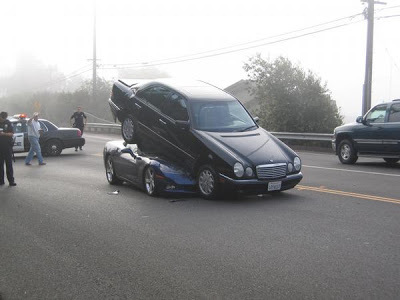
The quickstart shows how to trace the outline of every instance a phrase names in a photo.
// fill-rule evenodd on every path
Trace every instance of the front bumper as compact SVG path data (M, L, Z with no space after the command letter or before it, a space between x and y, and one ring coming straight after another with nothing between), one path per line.
M287 190L293 188L302 180L303 176L301 172L290 175L284 178L277 179L271 180L261 180L257 179L239 180L233 179L222 174L221 173L219 179L221 184L230 189L235 191L242 192L248 194L262 194L269 193L268 188L268 182L274 182L281 181L281 188L279 191Z

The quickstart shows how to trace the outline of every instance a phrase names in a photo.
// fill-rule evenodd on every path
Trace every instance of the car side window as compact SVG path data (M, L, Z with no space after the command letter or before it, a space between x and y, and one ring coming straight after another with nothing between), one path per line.
M161 110L165 103L168 99L170 94L169 90L163 87L159 86L155 86L148 89L142 92L139 96L146 101L152 105L160 110Z
M391 107L389 114L388 122L400 122L400 103L395 103L397 104L393 104Z
M39 121L41 130L43 130L43 132L47 132L48 130L47 126L43 123L44 122Z
M17 122L13 123L14 134L15 133L23 133L27 132L27 127L26 122Z
M177 93L173 92L166 102L165 101L165 105L162 108L162 112L166 114L168 116L175 120L186 121L190 120L189 119L186 103L185 99L180 95Z
M368 114L366 118L366 121L369 123L384 123L386 114L387 105L385 104L381 105L379 105L373 108Z

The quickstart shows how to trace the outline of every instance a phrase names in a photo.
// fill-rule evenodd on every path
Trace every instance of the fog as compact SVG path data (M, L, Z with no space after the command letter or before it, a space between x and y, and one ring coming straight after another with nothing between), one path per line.
M361 14L365 7L359 0L307 1L284 0L280 1L259 0L237 1L216 0L192 1L137 1L119 0L115 1L41 0L35 1L22 0L18 1L2 1L0 5L0 25L3 42L0 51L0 99L22 92L27 95L39 92L72 92L92 76L94 11L96 11L96 38L97 72L99 77L112 81L122 77L140 78L153 77L187 77L203 80L223 88L247 77L242 67L248 59L258 53L271 60L282 55L304 68L315 73L325 82L345 117L345 121L352 121L361 114L362 88L364 82L367 23ZM372 97L372 105L400 97L400 16L400 0L388 0L386 5L375 5L374 55Z

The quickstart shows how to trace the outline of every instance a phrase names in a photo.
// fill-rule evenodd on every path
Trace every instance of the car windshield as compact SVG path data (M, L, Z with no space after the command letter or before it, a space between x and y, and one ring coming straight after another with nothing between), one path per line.
M219 132L235 132L252 130L258 128L257 124L253 120L252 118L240 103L241 102L235 101L197 101L191 103L190 107L193 118L193 128L204 131Z

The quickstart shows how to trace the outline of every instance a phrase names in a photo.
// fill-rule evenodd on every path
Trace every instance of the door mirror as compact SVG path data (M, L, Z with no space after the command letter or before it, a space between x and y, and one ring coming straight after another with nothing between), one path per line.
M176 126L184 130L188 130L190 127L190 122L188 121L176 120L175 122Z
M257 116L252 119L257 123L259 122L259 117Z
M365 124L365 122L362 116L358 116L356 119L356 122L359 123Z

